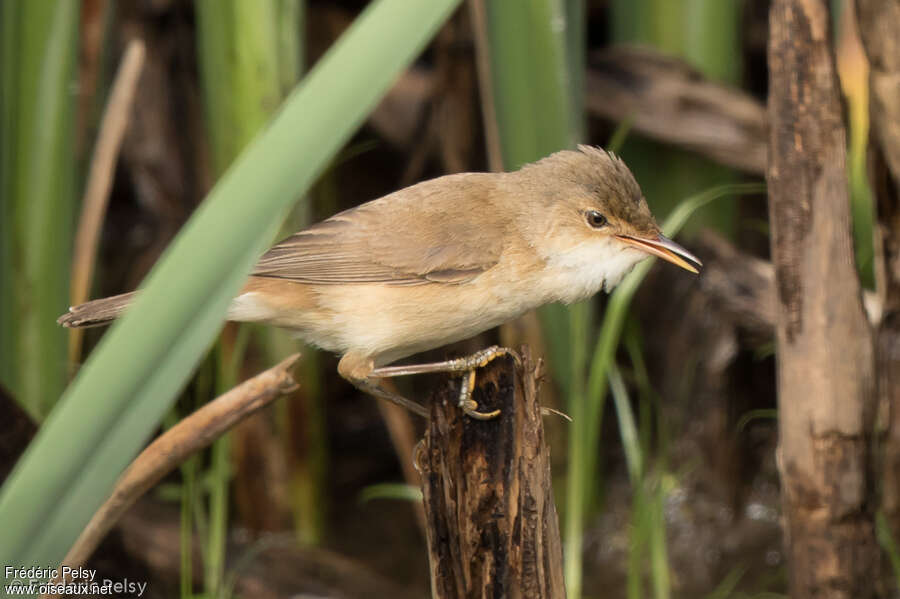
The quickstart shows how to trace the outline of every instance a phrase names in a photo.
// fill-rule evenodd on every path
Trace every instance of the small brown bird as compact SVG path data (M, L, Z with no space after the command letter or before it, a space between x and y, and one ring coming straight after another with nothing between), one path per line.
M510 320L531 309L552 302L572 303L615 286L638 261L653 254L695 273L701 261L662 235L631 172L620 158L594 147L580 146L578 151L561 151L512 173L468 173L444 176L408 187L339 214L290 236L263 255L240 294L233 301L226 316L231 321L267 323L290 329L312 344L341 354L338 373L362 390L425 414L423 407L379 386L380 378L436 371L465 372L459 406L473 418L491 418L500 412L480 412L471 395L476 369L509 350L493 347L466 358L430 364L386 367L396 360L469 337ZM70 328L104 324L119 316L134 299L134 292L73 306L58 322Z

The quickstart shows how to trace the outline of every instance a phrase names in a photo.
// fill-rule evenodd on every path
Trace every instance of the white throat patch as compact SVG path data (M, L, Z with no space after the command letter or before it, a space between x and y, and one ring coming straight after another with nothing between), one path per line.
M586 241L563 253L552 256L547 259L547 271L556 273L554 284L556 291L556 299L565 303L570 303L582 300L604 289L608 292L621 282L622 278L641 260L649 256L645 253L613 238L606 238Z

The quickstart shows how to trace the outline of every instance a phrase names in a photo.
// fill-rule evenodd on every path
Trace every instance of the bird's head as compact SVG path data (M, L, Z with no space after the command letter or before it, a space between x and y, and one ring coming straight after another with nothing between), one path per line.
M610 291L638 261L649 256L656 256L696 274L702 262L688 251L662 234L631 172L621 159L603 150L583 145L576 151L561 151L518 171L532 201L522 228L551 271L566 272L572 289L560 298L564 301L574 301L595 293L602 287Z

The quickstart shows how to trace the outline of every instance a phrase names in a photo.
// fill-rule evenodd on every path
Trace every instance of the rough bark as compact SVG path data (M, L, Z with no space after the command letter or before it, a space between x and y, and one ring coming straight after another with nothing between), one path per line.
M877 236L877 265L878 289L884 310L876 340L879 402L889 413L887 434L884 443L883 487L882 506L895 539L900 537L900 0L857 0L857 14L861 37L870 65L870 180L877 204L878 223Z
M417 463L422 471L432 589L434 599L497 597L540 599L565 597L558 520L552 493L549 453L544 441L541 413L536 394L538 371L526 354L520 367L509 357L495 359L487 368L478 371L477 387L473 396L483 411L498 407L503 411L497 419L480 422L463 415L457 406L458 382L444 389L433 399L430 422Z
M780 469L792 598L835 597L859 599L876 596L879 556L874 529L870 443L875 388L872 333L865 315L853 257L846 165L846 135L830 37L830 18L823 0L773 0L770 11L768 116L770 121L768 179L773 261L776 269Z

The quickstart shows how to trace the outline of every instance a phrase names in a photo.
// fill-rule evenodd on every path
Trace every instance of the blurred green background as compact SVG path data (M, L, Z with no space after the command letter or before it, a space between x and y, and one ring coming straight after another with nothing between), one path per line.
M296 350L297 342L284 332L253 326L220 325L226 304L257 256L270 242L313 221L426 178L459 171L510 169L581 142L615 149L632 168L656 216L706 262L715 243L727 243L763 260L768 254L766 204L761 192L764 119L767 7L738 0L473 0L458 2L268 0L4 1L0 7L0 193L0 381L3 393L0 420L41 431L0 492L0 562L56 565L120 472L151 435ZM547 419L571 597L773 597L785 590L775 449L775 392L772 332L733 315L699 279L647 262L615 293L569 307L555 306L433 356L462 353L496 342L531 345L551 365L543 402L574 417L574 423ZM412 448L396 431L422 424L385 420L375 404L337 377L335 357L304 347L299 391L244 423L163 481L133 508L90 563L106 577L148 579L150 596L278 596L282 589L330 589L348 596L426 597L429 584L423 533L416 518L415 474L406 464ZM98 251L81 257L92 299L147 286L140 305L114 330L90 329L81 344L54 322L70 303L73 246L100 129L124 50L136 38L147 48L96 239ZM872 210L865 178L866 66L838 1L835 6L842 80L850 109L850 176L858 259L863 280L872 285ZM25 446L0 446L5 475ZM673 113L691 124L687 135L665 121ZM430 389L426 379L406 390L421 399Z

